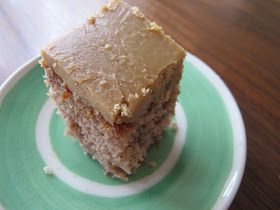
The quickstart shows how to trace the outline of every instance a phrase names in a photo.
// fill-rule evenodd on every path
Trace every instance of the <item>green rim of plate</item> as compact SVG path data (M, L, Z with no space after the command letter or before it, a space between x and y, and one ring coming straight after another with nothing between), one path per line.
M49 176L43 173L44 162L36 146L36 124L38 116L47 99L47 90L43 82L43 72L39 64L33 65L21 79L11 86L9 91L3 96L0 108L0 203L7 209L152 209L209 209L216 205L224 191L235 162L234 155L235 148L233 128L229 113L222 97L218 90L200 70L189 61L185 59L183 78L181 82L181 93L179 97L179 102L183 108L188 123L188 127L184 146L178 160L170 172L160 181L146 190L129 196L112 198L93 195L81 192L69 186L55 175ZM78 143L69 137L63 136L64 125L62 120L54 111L49 122L49 133L51 145L60 161L68 170L86 179L108 186L121 186L127 183L105 176L100 165L84 154ZM174 142L175 131L169 128L165 132L159 147L153 146L149 152L147 160L153 160L158 163L156 167L150 167L146 164L139 169L137 174L130 177L132 183L154 173L165 162ZM226 203L230 203L235 191ZM240 179L243 173L242 169L239 173ZM235 186L239 186L238 180Z

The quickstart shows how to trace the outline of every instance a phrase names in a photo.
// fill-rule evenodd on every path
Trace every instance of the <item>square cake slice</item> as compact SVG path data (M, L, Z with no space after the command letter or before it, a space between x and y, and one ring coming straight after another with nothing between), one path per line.
M182 73L182 65L185 54L185 50L174 41L170 36L166 35L160 26L146 18L137 7L131 7L121 0L114 0L103 6L95 16L89 17L85 23L64 34L41 50L42 57L41 64L45 71L45 82L49 88L49 95L55 103L59 113L64 119L67 125L66 133L78 139L83 149L101 164L104 168L105 172L122 179L127 179L127 175L131 174L141 165L151 144L159 141L164 129L169 123L174 111L177 96L179 92L179 83Z

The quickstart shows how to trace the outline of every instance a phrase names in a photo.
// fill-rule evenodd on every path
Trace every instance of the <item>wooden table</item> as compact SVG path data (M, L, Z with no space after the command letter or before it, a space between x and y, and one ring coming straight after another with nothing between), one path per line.
M248 152L246 169L240 189L230 209L280 209L280 0L224 0L220 1L208 0L128 0L128 2L140 7L147 16L159 23L170 34L189 51L199 57L215 69L228 85L239 103L245 122L248 139ZM0 5L0 85L18 67L32 57L38 55L41 47L62 32L83 21L99 7L104 1L85 0L81 1L71 0L24 0L1 0Z

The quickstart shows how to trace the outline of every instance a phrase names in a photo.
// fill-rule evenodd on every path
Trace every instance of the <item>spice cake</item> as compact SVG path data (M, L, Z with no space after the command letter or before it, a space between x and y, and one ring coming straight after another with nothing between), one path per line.
M126 3L120 0L114 0L103 6L96 15L91 17L83 24L62 35L42 49L41 53L42 59L40 63L45 70L45 82L49 89L49 96L57 106L58 112L64 119L66 123L66 133L78 139L83 149L102 165L106 173L127 181L127 175L132 174L142 163L147 153L148 147L158 141L173 115L177 96L179 92L179 83L182 73L182 63L185 56L185 50L174 41L170 36L166 35L160 26L146 18L137 7L131 7Z

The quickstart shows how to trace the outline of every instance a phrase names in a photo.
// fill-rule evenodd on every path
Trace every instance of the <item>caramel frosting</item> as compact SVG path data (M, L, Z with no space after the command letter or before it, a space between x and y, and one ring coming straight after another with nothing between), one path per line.
M115 0L103 6L95 16L89 17L85 23L77 27L66 33L42 49L41 54L45 64L54 70L56 74L62 78L70 90L86 101L104 117L107 122L115 123L131 122L145 110L146 105L150 100L151 94L158 82L158 78L168 66L176 64L182 61L185 55L185 50L180 46L169 36L165 34L161 27L147 19L137 7L131 7L125 2L119 0Z

